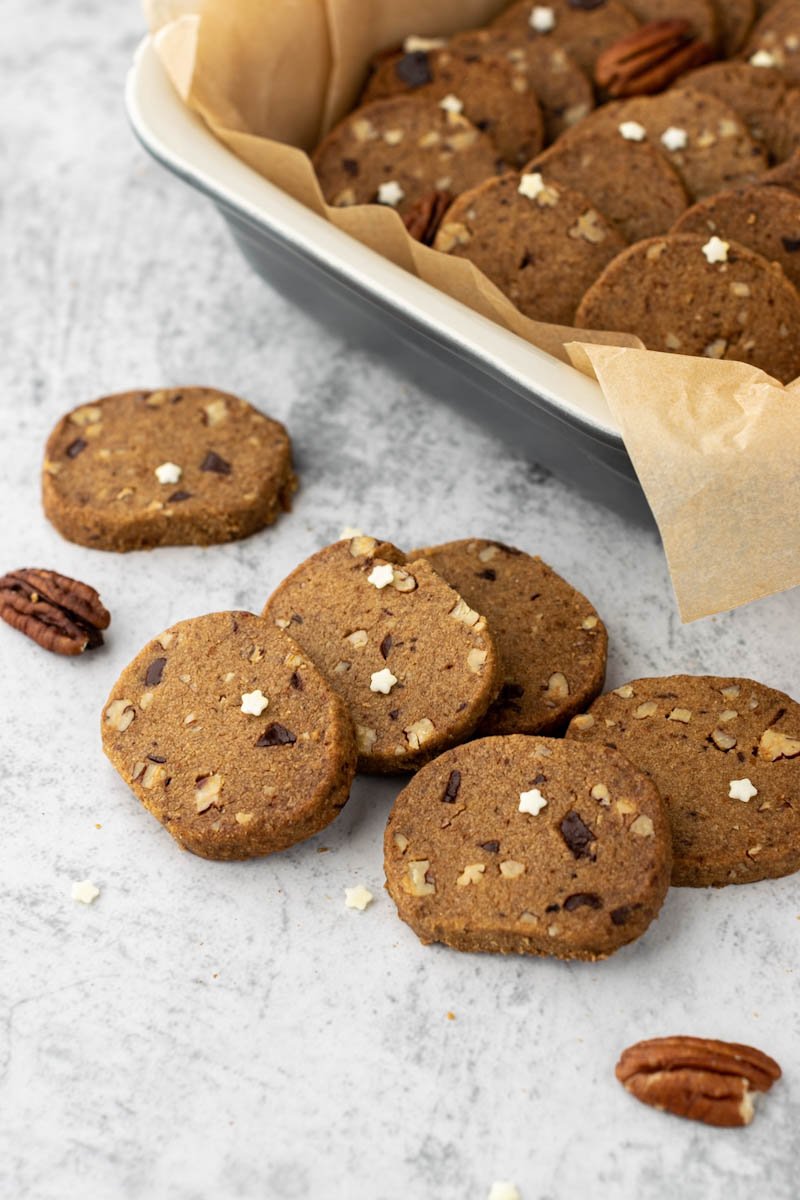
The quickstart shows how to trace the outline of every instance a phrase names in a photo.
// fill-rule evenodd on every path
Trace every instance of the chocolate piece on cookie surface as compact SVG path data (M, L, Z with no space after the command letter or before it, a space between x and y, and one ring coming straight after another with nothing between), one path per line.
M402 918L424 943L440 942L460 950L541 955L594 960L604 958L643 933L657 915L668 888L671 864L669 823L658 792L646 775L615 750L550 739L516 735L480 739L449 751L424 767L396 799L386 829L383 851L388 890Z
M782 876L800 869L800 705L786 695L749 679L706 676L674 676L634 680L597 699L586 714L574 718L567 733L568 741L601 744L619 751L654 780L670 815L674 855L672 882L678 886L720 886Z
M345 705L291 638L251 613L222 612L180 622L150 642L121 674L104 706L101 723L104 751L127 785L184 849L209 859L244 859L281 850L316 833L330 823L347 800L356 762L355 738Z
M490 179L458 198L442 219L433 248L470 260L527 316L540 321L572 325L575 309L586 288L625 244L623 237L586 197L568 187L550 182L538 172L520 175L509 175Z
M377 101L354 111L335 127L315 150L312 160L326 201L333 206L345 207L378 202L395 208L403 217L424 196L435 190L459 194L504 167L493 142L453 106L442 107L438 100L412 95Z
M394 545L359 535L330 545L303 562L274 592L264 607L264 616L291 633L346 702L357 731L360 770L383 773L414 770L441 751L471 735L497 694L500 682L497 655L486 621L423 560L409 561Z
M443 578L462 595L470 607L486 615L498 652L502 682L500 693L479 725L478 734L546 734L558 732L601 691L605 675L608 639L606 629L591 603L540 559L498 542L482 539L467 539L413 551L410 558L424 557Z
M285 427L235 396L204 387L121 393L73 409L60 420L48 439L42 478L44 512L63 537L96 549L122 551L180 544L206 545L245 537L274 522L288 507L297 482L292 467L291 445Z
M800 297L777 263L771 263L743 246L717 237L682 233L649 239L631 246L611 262L581 300L574 322L578 327L636 333L649 349L749 363L787 384L800 374Z

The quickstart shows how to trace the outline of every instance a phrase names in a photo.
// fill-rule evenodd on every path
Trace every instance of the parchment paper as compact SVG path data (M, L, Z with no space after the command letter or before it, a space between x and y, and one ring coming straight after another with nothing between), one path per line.
M597 378L615 416L662 535L682 619L689 622L800 583L800 380L786 388L760 371L743 364L650 352L632 335L569 329L529 320L470 262L438 253L409 237L397 212L386 206L329 207L325 203L307 153L358 98L369 58L377 51L400 43L406 35L437 36L484 24L505 6L506 0L143 0L157 50L179 94L229 148L268 180L367 246L543 350Z

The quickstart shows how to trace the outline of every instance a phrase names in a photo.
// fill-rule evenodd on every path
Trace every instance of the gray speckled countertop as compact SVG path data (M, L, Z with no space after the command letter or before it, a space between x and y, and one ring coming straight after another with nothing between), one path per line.
M243 865L211 864L182 853L128 792L99 751L98 710L119 670L151 635L179 618L222 607L256 607L290 567L352 523L406 545L475 533L517 543L541 554L592 598L611 628L610 684L641 674L683 670L749 674L800 695L797 643L800 591L685 629L679 625L657 536L595 506L479 428L393 376L384 365L326 335L249 272L212 209L145 159L126 126L120 98L124 74L142 26L136 7L89 0L11 0L3 58L3 111L10 131L3 183L2 524L2 568L36 563L87 579L100 589L115 617L106 649L77 661L55 659L0 626L2 833L0 840L0 1194L16 1200L228 1200L485 1199L493 1179L515 1180L524 1200L603 1196L650 1200L797 1196L795 1142L800 1106L796 960L800 926L798 878L712 892L676 890L644 940L597 966L471 956L419 945L382 891L381 832L396 784L359 779L347 810L323 835L280 856ZM204 381L241 393L289 424L303 482L294 511L271 530L239 544L117 557L66 544L44 520L39 503L39 469L45 435L62 410L113 390ZM643 1036L685 1031L752 1042L779 1058L786 1073L748 1130L718 1131L663 1116L632 1101L612 1078L618 1051ZM377 898L363 914L344 908L344 888L362 881ZM71 883L89 876L102 892L91 908L72 902Z

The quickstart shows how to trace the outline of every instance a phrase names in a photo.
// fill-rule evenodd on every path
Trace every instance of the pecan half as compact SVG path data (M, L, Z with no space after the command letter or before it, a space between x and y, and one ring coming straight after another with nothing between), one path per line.
M90 586L49 570L29 568L14 571L0 577L0 618L48 650L63 655L76 655L103 644L102 630L110 625L110 615L101 602L98 593Z
M662 91L682 74L714 58L713 47L692 36L690 23L682 18L649 23L627 35L601 53L595 63L595 83L610 96L617 97L651 94Z
M432 245L436 233L440 222L445 212L451 203L453 198L449 192L434 190L420 197L411 207L405 215L403 219L409 234L417 240L426 245Z
M640 1042L624 1050L616 1068L616 1075L628 1091L638 1099L661 1110L716 1126L742 1126L750 1123L754 1114L753 1092L766 1092L781 1075L781 1069L775 1061L758 1050L744 1045L686 1036L673 1036Z

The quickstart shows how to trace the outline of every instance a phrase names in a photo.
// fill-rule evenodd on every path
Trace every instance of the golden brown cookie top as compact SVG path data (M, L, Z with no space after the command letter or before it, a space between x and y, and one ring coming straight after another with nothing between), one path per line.
M369 537L359 536L326 547L300 565L275 591L264 607L264 616L291 633L347 703L357 732L360 770L383 772L413 770L439 752L472 733L498 691L499 682L496 650L484 617L470 607L425 561L408 562L397 548Z
M151 641L121 673L103 709L101 723L104 752L143 804L184 847L208 859L242 859L273 852L306 838L328 824L346 801L355 765L355 741L346 708L305 654L287 635L249 612L221 612L180 622Z
M784 694L746 678L682 675L634 680L597 699L586 714L573 719L566 737L584 744L598 743L620 751L652 778L663 798L671 819L674 853L673 884L688 886L718 886L780 876L800 868L800 705Z
M494 638L500 662L502 690L478 728L481 734L550 733L561 731L573 715L582 711L601 690L606 672L607 631L591 603L539 558L492 540L466 539L410 552L412 558L425 557L435 569L475 609L485 615Z
M485 738L453 749L426 766L398 796L388 821L384 843L387 886L401 916L425 942L441 941L461 949L546 954L567 958L601 958L642 934L658 912L668 887L671 857L669 826L658 792L645 775L614 750L536 737Z
M63 534L86 545L117 550L190 542L225 541L266 525L287 503L295 484L289 438L283 425L265 415L241 398L209 388L193 387L119 393L82 405L63 416L48 438L43 471L43 497L46 514Z

